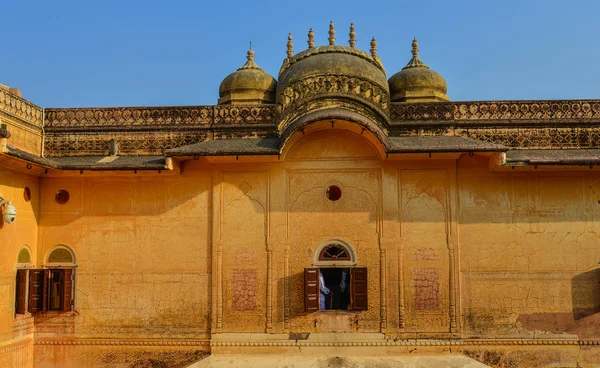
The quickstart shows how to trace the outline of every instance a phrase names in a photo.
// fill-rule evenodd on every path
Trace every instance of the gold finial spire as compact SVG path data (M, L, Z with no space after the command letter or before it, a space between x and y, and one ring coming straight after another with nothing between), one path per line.
M312 28L311 27L308 33L308 41L307 41L309 49L314 47L315 40L314 42L314 32Z
M354 25L352 22L350 26L350 30L349 37L350 35L349 43L350 47L354 48L356 44L356 38L355 40L356 35Z
M329 30L329 36L328 41L329 39L329 45L335 45L335 40L336 40L335 36L335 32L334 25L333 21L330 21Z
M377 55L377 42L375 38L376 37L373 37L370 43L371 49L370 47L370 52L372 57L376 57Z
M411 53L413 55L411 59L407 65L403 68L403 70L405 69L418 67L429 68L426 64L424 64L418 56L419 52L418 46L419 46L418 42L415 37L411 44L412 48Z
M288 58L290 58L292 57L294 52L293 51L293 47L294 45L292 41L292 33L289 33L288 37L287 48L287 54Z

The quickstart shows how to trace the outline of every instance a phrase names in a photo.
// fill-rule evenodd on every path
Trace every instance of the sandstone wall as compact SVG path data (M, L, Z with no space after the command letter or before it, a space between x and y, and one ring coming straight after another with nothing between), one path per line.
M199 172L192 175L151 177L137 176L112 176L49 178L42 179L41 216L40 221L38 263L57 245L66 245L75 252L77 266L75 284L75 313L54 314L49 312L36 317L36 361L39 366L48 366L70 356L68 363L74 366L103 366L105 359L93 346L115 343L126 350L141 351L140 346L148 346L146 359L160 360L166 345L180 346L183 361L196 353L188 346L199 346L198 350L205 350L210 327L210 233L211 176ZM61 189L70 191L70 202L60 205L54 199L54 194ZM82 340L79 347L71 347L68 342L74 338ZM124 356L116 349L115 362ZM132 359L144 359L144 354L140 353ZM57 359L51 351L61 355ZM175 359L171 348L170 359Z

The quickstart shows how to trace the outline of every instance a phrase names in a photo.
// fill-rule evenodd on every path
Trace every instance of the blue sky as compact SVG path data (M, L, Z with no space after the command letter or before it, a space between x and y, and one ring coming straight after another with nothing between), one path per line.
M8 1L3 4L0 50L0 82L21 89L24 97L43 107L180 105L216 104L221 80L245 62L245 55L251 39L259 66L276 77L285 53L288 31L293 33L296 53L306 48L306 35L309 28L315 29L317 45L327 44L328 21L334 20L338 44L347 44L349 23L355 23L359 48L368 51L371 36L377 37L379 54L390 77L410 60L410 45L413 35L419 40L422 60L445 77L451 100L567 99L600 98L600 1L513 0L495 1L269 1L106 1Z

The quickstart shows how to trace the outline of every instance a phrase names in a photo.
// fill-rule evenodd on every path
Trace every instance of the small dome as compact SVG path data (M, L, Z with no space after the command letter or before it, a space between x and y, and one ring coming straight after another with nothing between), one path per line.
M246 64L227 76L222 82L219 88L219 97L218 104L235 104L239 105L246 104L270 104L275 103L275 92L277 83L275 79L267 73L254 62L254 50L249 50L247 56L247 60Z
M280 70L276 99L279 112L298 109L287 109L293 105L305 108L310 105L313 110L338 105L348 107L347 103L358 104L356 108L359 109L363 106L369 106L382 115L386 115L389 102L389 92L386 74L380 59L376 54L376 42L373 38L371 45L371 55L356 48L354 25L351 23L349 46L341 46L335 45L335 29L332 21L329 26L329 46L314 46L314 31L310 29L307 41L309 48L295 55L293 53L293 46L291 33L288 37L288 45L287 56Z
M417 39L412 41L412 51L413 57L405 67L399 72L393 75L388 81L391 95L389 99L393 102L428 102L449 101L449 97L446 95L447 89L447 84L443 77L438 73L432 70L420 60Z

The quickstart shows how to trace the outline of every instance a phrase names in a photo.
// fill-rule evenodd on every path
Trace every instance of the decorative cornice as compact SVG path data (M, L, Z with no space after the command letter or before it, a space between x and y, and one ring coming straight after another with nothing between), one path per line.
M74 339L70 340L62 339L55 339L35 338L34 343L36 345L82 345L105 346L109 345L112 346L116 345L121 346L209 346L209 339L195 340L165 340L143 339Z
M27 338L25 339L19 340L16 342L11 343L8 345L0 347L0 356L5 354L10 353L29 347L33 345L33 339L31 338Z
M42 124L43 109L22 98L15 95L0 88L0 110L12 117L16 118L22 122L32 125L38 128L41 128Z
M519 345L574 345L578 346L583 345L600 345L600 340L560 339L386 339L388 340L370 341L320 341L298 340L244 341L210 341L211 347L291 347L295 346L302 347L376 347L399 346L464 346L481 345L496 346Z

